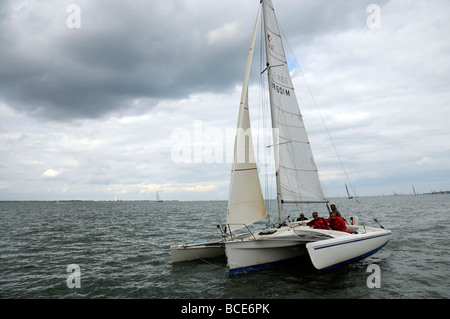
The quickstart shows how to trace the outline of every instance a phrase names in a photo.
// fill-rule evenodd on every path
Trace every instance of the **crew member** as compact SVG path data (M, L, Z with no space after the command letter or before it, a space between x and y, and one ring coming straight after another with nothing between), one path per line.
M325 219L321 217L318 217L318 212L313 212L312 214L313 218L314 219L307 223L307 225L313 228L322 229L326 229L331 230L331 229L328 225Z
M346 232L350 233L354 233L353 232L348 230L346 226L345 222L341 217L335 216L337 215L333 212L330 213L330 219L329 217L326 221L333 230Z

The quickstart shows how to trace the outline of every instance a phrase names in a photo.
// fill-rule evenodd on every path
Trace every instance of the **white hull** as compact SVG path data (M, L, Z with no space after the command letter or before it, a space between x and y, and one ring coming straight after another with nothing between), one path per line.
M371 255L387 244L391 237L391 232L380 229L358 227L359 234L351 234L337 231L313 229L307 226L285 227L271 235L252 237L248 237L244 239L225 241L225 249L230 274L242 273L262 268L266 268L283 261L309 254L313 265L318 269L331 268L355 262Z
M174 245L170 247L171 255L172 259L172 263L202 259L211 258L221 256L225 254L224 245L220 240L216 242L212 242L194 243L179 245Z
M277 230L275 234L252 237L241 239L225 241L225 249L227 257L229 270L230 274L245 272L269 267L276 263L282 262L290 259L302 256L307 254L305 243L321 239L315 236L315 231L309 228L298 237L297 228L291 228L287 227ZM320 237L323 234L317 233Z
M370 232L358 234L348 234L350 235L312 243L308 243L306 246L312 262L316 269L327 269L337 267L343 265L352 263L365 258L375 253L387 244L391 238L391 231L371 228Z
M251 240L247 241L232 241L224 243L228 262L228 266L230 274L240 273L268 267L274 263L283 261L298 257L307 254L304 244L300 244L291 242L259 240Z

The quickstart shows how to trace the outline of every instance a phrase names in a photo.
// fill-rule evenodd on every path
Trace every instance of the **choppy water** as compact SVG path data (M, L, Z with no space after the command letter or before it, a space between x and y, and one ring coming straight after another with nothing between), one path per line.
M370 217L376 217L387 228L393 231L393 240L378 253L358 263L332 270L316 271L309 262L291 264L234 278L228 277L224 257L207 262L197 261L171 265L169 245L191 241L216 239L221 235L214 224L224 222L226 201L184 202L57 202L0 202L0 298L159 298L169 299L190 298L227 299L241 298L275 299L342 298L401 298L450 298L449 215L450 195L422 195L424 196L368 197L362 199L364 206L354 206L354 202L343 198L334 200L343 215L355 214L368 225L373 225ZM369 264L377 264L381 271L381 287L370 289L367 284ZM67 266L76 263L80 268L80 288L69 288ZM306 214L310 214L310 207L303 207ZM359 212L364 207L365 213Z

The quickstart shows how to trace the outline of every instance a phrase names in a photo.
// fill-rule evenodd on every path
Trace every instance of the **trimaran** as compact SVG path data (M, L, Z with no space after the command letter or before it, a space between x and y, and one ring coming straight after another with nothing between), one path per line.
M249 113L248 94L248 83L257 26L256 20L251 40L241 96L230 183L226 225L217 225L222 233L222 239L212 242L189 243L171 246L172 262L176 262L215 257L225 254L230 274L238 273L268 267L278 263L308 254L314 266L318 269L327 269L355 262L373 254L386 245L391 237L391 231L380 228L358 225L356 217L349 218L354 224L346 226L352 233L340 231L312 228L306 225L307 221L290 222L281 226L266 229L258 233L252 233L248 226L267 216L254 154ZM280 221L284 203L327 203L320 181L294 90L273 5L271 0L261 0L264 29L266 66L263 72L267 72L268 79L272 126L277 133L273 141L276 171L277 200L279 219ZM244 229L244 234L237 234Z

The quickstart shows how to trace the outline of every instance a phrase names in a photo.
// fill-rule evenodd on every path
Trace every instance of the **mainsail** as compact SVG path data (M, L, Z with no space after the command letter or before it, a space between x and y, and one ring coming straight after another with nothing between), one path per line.
M326 202L313 156L296 97L288 67L279 28L271 0L263 0L263 8L266 52L272 123L274 129L278 131L277 140L274 139L274 146L277 181L277 195L280 207L282 203L317 202Z
M266 211L261 189L259 177L254 154L248 105L248 83L257 23L257 18L255 24L248 56L241 97L234 152L234 159L232 167L228 202L227 219L231 231L236 230L253 223L266 216Z

